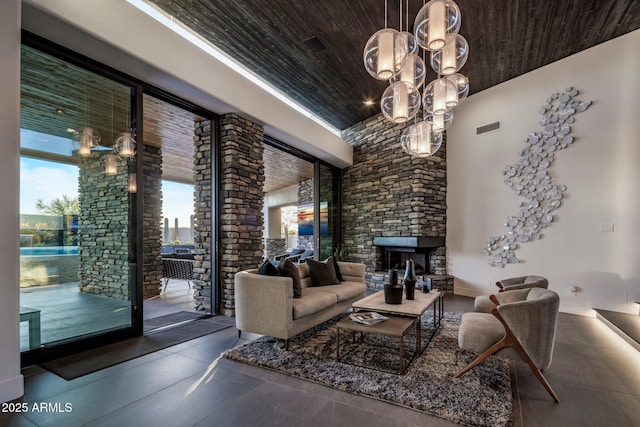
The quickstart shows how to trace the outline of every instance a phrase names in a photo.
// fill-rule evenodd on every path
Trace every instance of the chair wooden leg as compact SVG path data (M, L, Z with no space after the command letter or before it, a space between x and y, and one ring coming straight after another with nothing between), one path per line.
M560 403L559 399L542 373L534 363L526 351L522 346L504 320L497 310L493 308L492 313L498 318L505 328L505 335L503 338L486 350L468 365L456 374L454 377L457 378L476 366L499 350L505 347L512 347L518 352L534 374L544 387L556 403Z
M242 338L241 337L241 335L242 331L240 330L238 330L238 339Z
M289 341L289 339L285 339L285 350L288 351Z

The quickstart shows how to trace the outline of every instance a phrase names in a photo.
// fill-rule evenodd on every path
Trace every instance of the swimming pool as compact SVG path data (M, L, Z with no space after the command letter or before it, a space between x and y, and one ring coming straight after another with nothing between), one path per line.
M79 253L78 246L52 246L48 247L20 247L20 256L40 256L63 255L76 255Z

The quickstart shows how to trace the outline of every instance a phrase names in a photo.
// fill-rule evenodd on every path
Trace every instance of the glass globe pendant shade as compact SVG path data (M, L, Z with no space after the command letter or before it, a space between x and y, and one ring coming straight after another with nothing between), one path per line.
M440 115L444 114L457 105L458 99L458 94L456 86L450 81L444 78L434 80L427 85L424 92L423 102L425 110L429 113Z
M453 111L448 111L443 114L435 114L429 113L425 114L424 120L432 123L438 129L445 130L449 128L453 121Z
M403 81L416 87L416 88L420 88L425 81L426 73L426 67L424 62L418 55L412 54L408 54L404 65L399 74L390 79L390 84L399 81Z
M445 78L453 83L457 87L458 95L458 103L459 103L468 96L470 88L469 85L469 79L465 76L459 73L455 73L446 76Z
M394 123L404 123L414 117L418 112L420 108L420 93L415 86L402 81L398 81L390 85L383 94L381 100L381 111L386 118Z
M122 132L119 137L115 140L114 145L114 151L121 157L125 157L130 158L135 155L136 146L136 142L132 136L131 132Z
M108 175L115 175L117 174L117 170L118 158L115 154L109 154L104 157L105 169L105 174Z
M467 60L469 52L469 45L465 38L459 34L448 34L446 37L447 43L442 50L431 52L431 65L434 71L441 75L447 75L455 73L463 67Z
M76 138L79 144L78 154L83 157L87 157L91 155L91 149L99 144L100 140L100 136L97 131L89 127L84 127L81 131L76 134Z
M421 121L410 126L404 130L401 136L401 144L403 151L413 156L422 158L430 156L437 152L442 144L442 130L434 126L432 122Z
M430 51L434 51L442 49L447 43L453 41L446 38L446 34L455 34L459 32L461 21L461 16L459 8L453 0L431 0L422 7L418 13L414 22L414 31L417 43L423 48Z
M404 63L407 53L407 41L396 29L385 28L372 35L365 46L363 57L365 68L370 75L379 80L388 80L399 73Z
M406 31L402 31L401 33L400 31L401 36L406 40L407 46L407 55L412 54L417 54L419 46L418 45L415 36L411 33Z

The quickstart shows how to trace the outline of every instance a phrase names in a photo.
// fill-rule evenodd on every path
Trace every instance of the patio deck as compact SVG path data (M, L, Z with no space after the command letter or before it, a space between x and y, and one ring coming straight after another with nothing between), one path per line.
M25 288L21 289L20 305L40 310L41 336L41 342L45 344L78 336L119 327L130 324L130 302L79 292L77 281L56 285ZM194 311L192 292L186 281L172 279L165 294L144 300L144 320L181 311ZM24 351L29 349L29 331L27 322L20 322L20 350Z

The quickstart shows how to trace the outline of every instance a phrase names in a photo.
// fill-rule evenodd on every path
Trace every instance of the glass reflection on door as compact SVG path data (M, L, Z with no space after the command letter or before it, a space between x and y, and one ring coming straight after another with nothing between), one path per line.
M20 283L20 315L21 351L32 350L132 325L132 286L135 269L132 256L133 195L129 186L133 165L133 156L115 147L114 142L122 132L131 131L132 88L103 77L30 47L23 45L21 70Z

